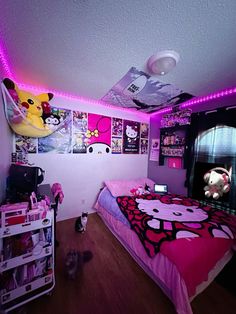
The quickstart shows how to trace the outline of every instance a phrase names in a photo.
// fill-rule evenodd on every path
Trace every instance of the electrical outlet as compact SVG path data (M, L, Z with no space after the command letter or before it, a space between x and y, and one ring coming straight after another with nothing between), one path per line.
M82 199L81 201L81 205L82 203L84 206L85 202L85 199Z

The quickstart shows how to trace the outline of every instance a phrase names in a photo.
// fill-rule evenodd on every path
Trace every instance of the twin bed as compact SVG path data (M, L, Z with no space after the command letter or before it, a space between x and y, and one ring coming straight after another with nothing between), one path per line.
M163 196L152 193L133 197L129 191L147 184L152 187L154 182L145 178L132 181L107 181L105 186L99 195L95 207L97 212L107 226L136 261L144 270L160 287L173 303L178 314L192 314L190 302L210 284L231 258L233 254L233 248L236 231L236 221L235 217L208 207L201 207L197 201L177 195L170 194Z

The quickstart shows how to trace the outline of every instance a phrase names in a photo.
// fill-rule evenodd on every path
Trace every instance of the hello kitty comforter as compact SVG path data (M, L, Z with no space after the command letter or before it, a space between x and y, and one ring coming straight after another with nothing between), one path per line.
M117 198L117 202L122 212L130 223L132 229L136 232L144 246L148 255L152 257L160 251L164 242L182 238L213 238L236 239L236 218L222 211L216 210L208 206L200 206L199 202L186 197L174 195L167 195L163 196L155 194L150 194L139 197L122 196Z
M236 237L236 217L221 211L216 210L206 206L200 206L199 202L188 198L176 195L168 195L162 196L154 194L150 194L137 198L126 196L117 197L117 202L120 209L130 223L131 228L135 231L142 243L149 257L154 257L159 251L177 266L179 271L184 279L188 288L188 292L191 297L195 292L196 286L202 282L207 280L209 271L215 266L216 262L222 258L226 252L232 247ZM192 266L190 270L189 265L195 266L196 271L194 272ZM197 260L197 265L194 264ZM201 265L198 264L201 260Z

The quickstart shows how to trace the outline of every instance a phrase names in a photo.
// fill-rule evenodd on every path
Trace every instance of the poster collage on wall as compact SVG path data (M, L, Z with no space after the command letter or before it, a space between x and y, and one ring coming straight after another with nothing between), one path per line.
M70 153L77 154L106 154L110 153L115 154L148 154L148 146L149 124L115 118L102 115L78 111L74 111L63 109L53 108L53 114L56 118L52 120L56 128L57 120L58 124L63 121L62 126L52 134L46 137L40 138L31 138L15 134L14 140L15 152L18 153L28 154L55 153L66 154Z

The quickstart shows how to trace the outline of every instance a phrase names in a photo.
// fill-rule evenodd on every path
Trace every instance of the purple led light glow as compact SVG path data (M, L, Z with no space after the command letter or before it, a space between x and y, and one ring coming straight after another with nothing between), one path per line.
M59 97L66 98L72 100L76 100L81 102L87 104L106 107L110 108L114 110L119 110L124 112L134 113L138 116L143 117L148 117L159 114L167 113L172 111L172 107L167 107L155 112L150 115L142 112L120 107L117 107L102 101L88 98L59 91L55 90L50 90L53 94ZM45 91L45 89L38 87L28 85L17 82L10 68L8 60L6 56L4 45L2 40L0 40L0 61L3 67L4 73L5 75L16 82L21 88L26 89L30 89L39 92ZM180 109L181 109L197 104L209 101L213 99L217 99L223 97L234 94L236 93L236 86L225 90L216 92L208 95L200 97L196 97L192 100L185 102L180 105Z
M202 103L227 96L234 94L236 94L236 87L232 87L234 88L230 88L220 91L204 96L200 97L195 97L193 100L187 101L183 103L178 107L181 109L183 109L189 107L193 105ZM172 111L172 107L168 107L160 110L156 112L151 114L151 116L153 116L159 114L167 113Z
M172 111L172 107L168 107L163 109L162 109L158 111L157 112L152 114L152 115L157 114L159 114L168 113Z
M186 102L180 105L180 109L181 109L197 104L213 100L214 99L222 98L223 97L234 94L236 93L236 87L235 87L220 91L204 96L195 98L192 100Z
M7 60L5 51L4 46L2 40L0 40L0 62L2 65L4 72L3 74L6 74L6 76L12 79L13 80L14 80L14 76L11 71L10 68L8 60Z

